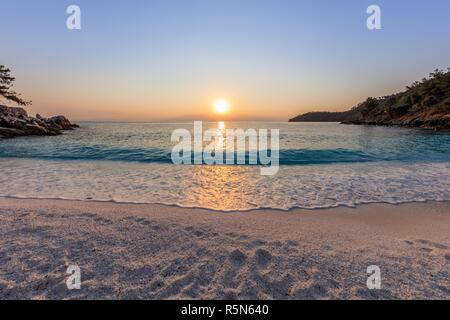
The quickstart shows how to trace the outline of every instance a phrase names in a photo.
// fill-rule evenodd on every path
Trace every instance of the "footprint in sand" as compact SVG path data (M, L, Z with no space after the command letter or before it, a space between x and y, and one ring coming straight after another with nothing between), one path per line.
M450 246L448 246L444 244L437 243L427 240L421 239L417 239L419 240L410 241L412 240L406 240L404 241L407 245L412 246L418 245L422 246L421 249L426 248L428 248L432 250L434 249L445 250L450 250Z
M430 253L434 253L443 254L443 255L446 260L450 260L450 254L446 254L450 249L450 247L445 244L437 243L427 240L421 239L420 239L412 241L408 240L404 241L406 244L413 247L416 246L417 249L423 252Z
M153 221L154 220L149 220L141 217L137 218L138 217L126 217L128 218L124 218L124 220L131 221L140 225L140 226L147 227L148 227L153 230L157 231L161 229L162 228Z
M263 249L257 249L255 253L255 258L257 266L264 269L268 267L272 259L272 254L269 252Z
M112 225L113 223L114 222L106 218L100 217L95 217L97 218L92 219L96 222L100 224L107 225Z
M97 217L97 215L92 213L81 213L83 214L79 214L78 216L84 218L88 218L92 219L96 217Z
M293 294L295 298L295 299L304 300L309 300L325 298L328 294L328 289L323 286L317 283L315 283L310 286L305 288L303 288L296 290Z
M235 250L230 254L229 258L231 262L234 267L241 267L245 262L247 257L246 256L246 255L239 250Z
M110 220L99 215L91 213L84 213L77 215L82 218L91 219L95 221L96 223L100 224L109 225L113 224L113 221Z
M252 249L258 247L263 246L267 244L267 242L263 240L258 239L256 240L255 240L247 244L247 248Z
M433 248L443 250L449 250L450 248L450 247L444 244L436 243L431 241L420 239L418 240L417 240L414 242L424 245L426 245Z

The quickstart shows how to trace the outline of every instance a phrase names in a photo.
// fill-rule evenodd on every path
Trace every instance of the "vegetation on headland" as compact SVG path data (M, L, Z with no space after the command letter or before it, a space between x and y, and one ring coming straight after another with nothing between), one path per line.
M435 70L428 78L424 78L420 81L416 81L403 92L379 98L375 98L371 97L348 111L331 113L319 112L308 113L291 119L290 122L332 121L348 124L382 125L389 126L396 126L417 127L439 129L450 129L450 67L446 72L442 70Z
M49 135L57 135L61 134L63 130L70 130L79 126L71 124L69 120L63 116L59 116L48 118L44 118L39 115L35 117L29 117L25 109L18 107L11 107L0 105L0 138L11 138L19 136L38 135L46 136ZM11 76L11 70L0 64L0 96L6 100L17 104L18 105L25 106L31 104L31 101L23 100L19 94L11 89L15 80L15 78Z

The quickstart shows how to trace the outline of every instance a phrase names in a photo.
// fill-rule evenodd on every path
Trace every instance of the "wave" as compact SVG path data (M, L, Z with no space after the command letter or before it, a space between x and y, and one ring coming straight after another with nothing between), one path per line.
M0 170L0 196L24 198L36 198L109 201L123 203L150 203L203 208L225 211L241 211L265 208L288 210L295 208L306 208L311 209L344 206L351 207L367 203L393 203L436 201L450 201L450 163L423 163L419 164L387 163L317 165L307 166L282 166L277 174L272 177L261 176L259 168L252 166L176 166L168 164L149 164L126 162L113 163L106 161L56 161L25 159L2 159Z
M97 146L68 146L64 148L57 147L50 150L43 148L0 148L0 157L7 158L21 158L49 160L61 160L114 161L147 163L172 163L171 152L165 149L151 147L149 148L124 148ZM279 162L283 165L299 165L322 164L345 163L363 163L368 162L391 161L422 160L423 155L419 153L405 153L401 152L395 153L370 152L366 151L338 148L334 149L292 149L280 150L279 155ZM432 155L428 154L424 160L443 161L449 160L445 154L440 154ZM249 164L250 153L246 151L245 156L245 163ZM267 154L271 156L271 150L266 150ZM233 158L237 159L237 154L233 153ZM191 157L193 162L194 152Z
M338 203L326 205L306 206L302 205L298 205L290 207L279 207L275 206L229 209L224 208L220 209L206 206L191 205L189 206L181 204L145 201L134 201L106 199L101 199L74 197L29 196L17 195L6 195L0 194L0 198L6 199L29 200L52 200L75 201L95 203L106 203L138 205L152 205L190 209L203 209L219 213L226 213L239 212L244 213L249 212L269 210L284 212L289 212L300 209L303 210L323 210L343 207L346 208L355 208L367 205L379 204L394 205L399 205L415 203L448 203L450 200L442 199L429 199L409 200L383 201L367 200L352 204L344 203L342 204Z

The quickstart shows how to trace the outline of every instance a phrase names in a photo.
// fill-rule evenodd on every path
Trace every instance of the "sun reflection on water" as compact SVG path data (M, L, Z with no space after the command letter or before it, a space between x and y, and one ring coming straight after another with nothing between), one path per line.
M214 208L218 210L227 210L230 208L240 208L242 203L252 203L252 193L256 186L253 183L258 180L248 178L249 172L249 167L233 166L217 165L219 166L196 166L193 168L192 183L191 188L185 190L186 201L196 206ZM250 175L258 175L259 173L256 167Z

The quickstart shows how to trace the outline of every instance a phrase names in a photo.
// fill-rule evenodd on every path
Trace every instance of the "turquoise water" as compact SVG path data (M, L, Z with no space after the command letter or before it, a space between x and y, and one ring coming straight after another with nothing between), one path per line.
M349 126L336 124L290 123L237 122L224 124L226 128L272 128L280 130L280 163L284 165L295 165L395 161L409 162L420 161L450 161L450 134L413 129L358 126ZM172 131L179 128L192 129L192 123L174 124L111 123L82 123L80 129L67 133L63 136L42 138L38 137L0 141L0 157L30 158L60 160L101 160L152 163L171 163L171 150L175 144L170 141ZM205 129L217 127L217 123L205 123Z
M445 201L450 200L450 134L414 129L339 125L334 123L302 123L226 122L220 128L280 129L280 170L275 176L267 177L261 175L257 166L237 166L175 165L171 163L170 153L174 144L169 140L173 130L183 128L191 130L193 123L163 124L137 123L81 123L81 128L56 137L27 137L0 141L0 196L35 198L52 198L149 203L159 203L189 207L200 207L221 210L243 210L263 208L291 209L296 207L309 208L322 208L342 205L353 206L364 203L379 202L397 203L428 200ZM217 123L204 123L204 129L220 127Z

